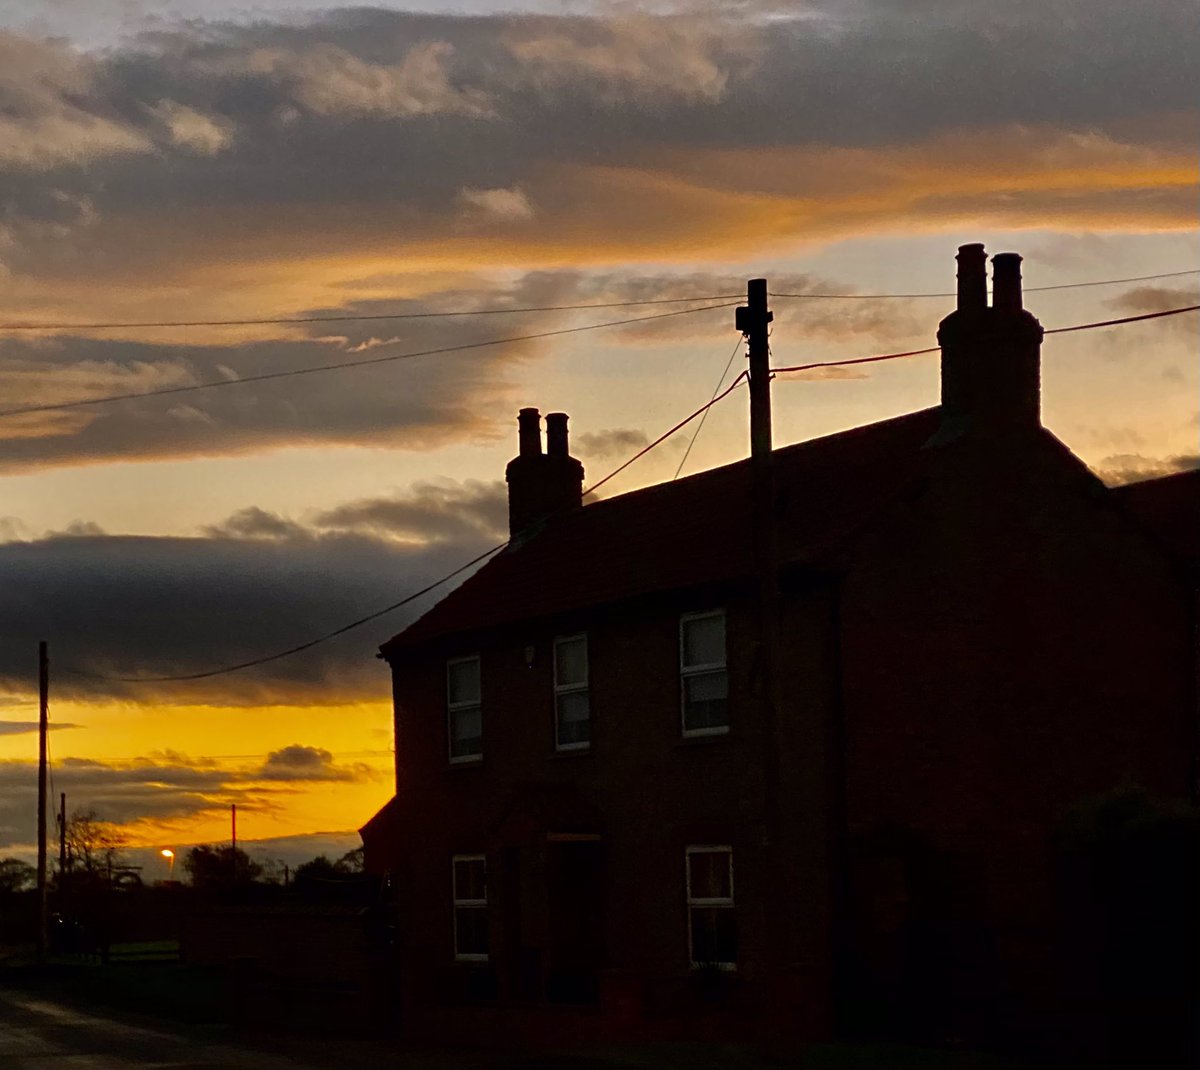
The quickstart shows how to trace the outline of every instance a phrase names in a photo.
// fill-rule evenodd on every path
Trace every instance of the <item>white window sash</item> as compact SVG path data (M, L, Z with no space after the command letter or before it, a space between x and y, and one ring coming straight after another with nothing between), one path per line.
M482 727L482 680L480 659L477 654L449 659L446 663L447 715L446 719L448 760L451 764L476 763L482 761L482 748L479 753L457 756L453 754L454 738L454 714L479 709ZM453 666L474 662L478 665L479 689L479 698L455 702L450 700L450 679Z
M556 751L578 751L590 749L590 741L561 743L559 736L560 727L559 696L590 692L590 658L586 632L576 634L556 637L553 646L554 696L554 726ZM583 641L584 659L584 676L582 682L560 684L558 680L558 649L560 644ZM589 706L589 724L591 719Z
M719 672L728 673L728 662L727 647L721 662L687 664L686 659L686 630L689 623L701 620L727 617L724 609L681 614L679 632L680 700L681 733L686 738L729 734L729 724L690 729L687 724L687 708L686 679Z
M688 624L700 621L714 619L722 619L726 617L726 613L724 609L684 613L680 619L680 643L679 647L681 671L703 671L726 667L727 661L727 652L719 662L699 663L688 663L684 660L686 655L686 647L684 638Z
M732 911L735 907L734 896L732 846L726 845L696 845L685 848L685 874L689 961L692 968L710 967L726 972L735 972L737 968L736 962L722 962L701 963L696 960L694 950L694 938L692 922L692 909L726 909ZM692 895L691 884L691 857L698 854L721 854L726 857L728 867L729 897L696 897Z
M460 952L458 948L458 911L463 910L487 910L488 902L486 897L487 881L486 855L481 854L469 854L465 855L454 855L451 860L454 957L457 962L489 962L489 953ZM484 899L471 899L459 898L457 886L458 863L481 863L484 868Z

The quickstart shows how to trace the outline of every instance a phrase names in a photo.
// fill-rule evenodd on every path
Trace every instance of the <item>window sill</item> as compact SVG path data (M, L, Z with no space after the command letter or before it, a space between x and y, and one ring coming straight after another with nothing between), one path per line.
M546 756L550 760L575 759L589 757L594 753L590 745L586 747L566 748L557 748Z
M729 728L718 731L706 731L682 735L675 743L675 749L682 749L715 744L728 739L731 734Z
M479 768L483 766L483 756L477 757L467 757L448 760L446 768L450 770Z

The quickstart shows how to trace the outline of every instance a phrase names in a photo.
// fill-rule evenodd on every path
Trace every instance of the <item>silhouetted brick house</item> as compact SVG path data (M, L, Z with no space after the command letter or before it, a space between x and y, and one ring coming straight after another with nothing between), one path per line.
M959 308L942 322L942 406L773 451L772 458L779 586L777 648L768 661L753 525L749 460L580 507L581 466L568 455L565 415L551 414L543 455L536 410L522 410L519 456L508 467L513 544L381 650L394 672L397 796L362 830L369 869L390 872L397 890L401 1014L413 1028L450 1022L550 1028L557 1004L599 1007L581 1018L627 1034L788 1028L819 1037L852 1014L895 1010L911 1024L935 1006L941 1033L1010 1020L1053 1001L1053 828L1067 806L1131 782L1175 799L1194 792L1197 715L1194 578L1182 556L1200 545L1194 476L1166 488L1108 490L1039 420L1040 325L1021 306L1018 257L998 258L994 307L986 307L983 247L966 245L959 253Z

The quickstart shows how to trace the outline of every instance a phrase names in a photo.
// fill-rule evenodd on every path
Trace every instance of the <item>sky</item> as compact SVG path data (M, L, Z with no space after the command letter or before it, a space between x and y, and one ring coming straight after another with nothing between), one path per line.
M570 413L573 447L593 482L713 395L726 364L742 368L729 298L763 275L776 297L771 351L778 365L927 347L952 303L943 297L866 298L953 290L956 246L971 241L1022 254L1027 288L1182 272L1200 267L1195 56L1200 53L1200 0L1008 0L853 0L534 4L337 5L315 0L242 4L205 0L0 0L0 567L0 854L29 855L34 835L37 640L51 644L54 790L120 826L152 873L157 850L226 838L230 803L239 806L239 838L265 858L295 861L356 846L356 831L390 795L392 738L387 673L375 650L431 602L429 597L311 651L247 671L190 682L108 681L202 672L295 645L406 596L502 539L507 526L502 467L515 451L515 411L526 404ZM1195 315L1047 339L1043 367L1044 423L1110 483L1195 466L1200 449L1200 326ZM937 403L936 356L775 382L775 439L787 444ZM1197 303L1199 274L1029 294L1026 305L1050 328ZM317 318L508 309L682 298L694 304L275 325L99 329L97 323ZM699 471L746 455L745 392L713 409L682 470ZM681 434L605 486L606 495L673 478L688 443ZM259 383L249 376L499 340L497 344ZM217 380L219 388L61 409L43 406ZM536 339L519 337L663 312L687 314Z

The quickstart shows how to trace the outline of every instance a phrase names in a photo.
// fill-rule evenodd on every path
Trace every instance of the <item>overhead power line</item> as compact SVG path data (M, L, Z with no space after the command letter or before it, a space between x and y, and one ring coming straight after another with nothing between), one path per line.
M199 672L156 676L115 676L70 669L59 670L77 677L97 681L120 683L159 683L197 681L225 675L277 661L317 646L403 607L431 592L457 576L505 549L512 540L504 540L422 588L389 605L314 638L280 651L218 668ZM597 483L585 489L584 494L592 493L728 395L748 376L743 370L728 388L642 449Z
M853 293L788 293L770 292L769 296L777 298L857 300L941 298L948 298L957 296L956 292L884 293L857 294ZM1117 279L1111 279L1049 285L1023 288L1025 293L1096 287L1166 279L1200 274L1200 267L1180 271Z
M0 331L57 331L80 330L155 329L281 325L303 325L331 323L389 321L571 311L670 304L739 300L739 294L722 295L632 300L554 305L392 313L354 314L268 318L201 320L101 322L54 322L50 323L24 322L0 323Z
M211 380L206 382L38 405L0 411L0 418L68 410L88 406L144 398L180 394L210 389L376 365L427 356L449 354L512 343L550 338L605 328L635 324L723 308L732 307L730 302L598 323L576 326L415 351L388 354L369 358L247 376L236 379Z
M657 305L741 300L742 294L714 295L533 306L498 307L437 311L347 314L235 319L72 322L0 322L0 332L79 331L142 329L172 329L256 326L316 325L327 323L377 322L501 315L529 314ZM778 298L850 300L941 298L957 296L953 292L895 293L793 293L771 292L769 296ZM1024 288L1026 293L1114 285L1181 277L1200 273L1200 267L1178 271L1126 278L1099 280Z
M381 609L312 639L278 652L210 670L193 673L157 676L133 676L129 677L94 674L78 670L61 670L78 677L111 682L138 683L152 683L194 681L223 675L272 662L312 648L407 605L503 549L507 545L507 541L491 548L417 591Z
M828 367L846 366L881 362L939 352L940 347L935 346L916 350L840 360L817 362L801 365L771 368L772 373L780 374L800 372ZM1045 335L1060 334L1107 327L1162 318L1191 312L1200 311L1200 305L1193 305L1158 312L1142 314L1105 321L1100 321L1044 330Z
M699 436L707 419L709 409L706 408L694 432L676 469L673 479L678 479ZM744 335L739 337L721 373L714 389L711 401L715 401L718 394L744 340Z
M127 683L157 683L193 681L212 678L277 661L317 646L407 605L506 548L511 539L494 546L419 590L387 606L307 641L277 652L202 672L156 676L110 676L68 669L62 670L78 677L99 681ZM585 489L584 494L593 493L733 392L749 375L743 370L725 389L637 452L598 482ZM1047 330L1044 334L1057 334L1113 326L1199 311L1200 304L1173 309ZM926 349L770 369L776 374L891 360L937 352L939 346Z
M728 387L656 439L640 450L625 462L598 482L589 487L585 493L593 493L602 486L696 418L700 416L726 397L748 377L748 372L742 371Z
M1059 334L1097 328L1101 328L1167 317L1200 310L1200 304L1103 321L1098 321L1077 325L1046 330L1045 334Z

